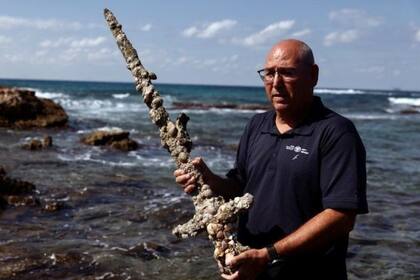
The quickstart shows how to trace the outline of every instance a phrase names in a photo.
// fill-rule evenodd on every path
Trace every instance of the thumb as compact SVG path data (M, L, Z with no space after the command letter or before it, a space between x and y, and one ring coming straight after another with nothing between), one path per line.
M231 267L235 267L243 263L248 257L246 253L247 252L245 252L235 256L231 256L233 257L228 258L228 256L226 256L226 265L230 266Z
M201 157L197 157L192 160L192 164L205 176L208 176L211 172L207 165Z

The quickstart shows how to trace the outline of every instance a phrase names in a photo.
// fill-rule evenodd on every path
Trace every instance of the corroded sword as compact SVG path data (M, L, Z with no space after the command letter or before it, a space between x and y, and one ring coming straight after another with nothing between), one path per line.
M134 48L123 31L121 26L110 10L104 9L104 16L130 71L134 78L137 92L141 94L145 103L149 109L149 115L153 123L159 127L162 146L167 149L175 161L177 168L182 169L186 172L193 173L197 180L197 191L192 197L195 208L195 215L186 223L178 226L172 231L176 235L183 238L196 235L206 229L209 238L215 246L214 257L218 262L222 272L229 274L233 272L225 265L225 259L227 255L235 256L249 248L240 244L236 239L236 225L238 213L249 208L253 199L252 195L248 194L226 201L223 197L214 195L211 186L204 183L202 175L191 163L190 154L192 143L186 128L189 117L182 112L175 122L171 121L167 112L163 105L163 100L151 81L157 79L156 75L144 68Z

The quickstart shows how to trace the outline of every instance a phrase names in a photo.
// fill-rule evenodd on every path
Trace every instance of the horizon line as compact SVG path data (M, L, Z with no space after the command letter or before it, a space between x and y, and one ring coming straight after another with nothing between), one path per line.
M38 81L45 82L49 81L58 82L70 82L93 83L112 83L133 84L134 86L134 81L131 82L127 81L112 81L90 80L79 80L75 79L75 80L70 79L66 80L60 79L26 78L4 78L0 77L0 81L5 80L28 81ZM263 88L263 85L237 85L233 84L229 85L223 84L210 84L188 83L166 82L154 82L153 84L160 85L158 84L167 85L175 85L198 86L203 86L226 87L244 87ZM384 89L376 88L339 87L317 86L316 85L315 89L347 89L367 91L391 91L420 92L420 90L409 89L393 88Z

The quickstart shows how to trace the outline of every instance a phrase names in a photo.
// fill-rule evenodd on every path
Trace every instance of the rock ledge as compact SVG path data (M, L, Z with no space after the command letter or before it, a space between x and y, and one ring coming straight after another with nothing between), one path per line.
M48 127L61 127L66 125L68 120L68 116L62 107L51 100L37 97L35 96L35 92L27 89L12 88L0 86L0 127L23 128Z

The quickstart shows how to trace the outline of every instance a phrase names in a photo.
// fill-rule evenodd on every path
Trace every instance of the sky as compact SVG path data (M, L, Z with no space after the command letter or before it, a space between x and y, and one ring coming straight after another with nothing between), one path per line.
M125 32L137 50L144 66L157 74L159 83L235 85L262 85L256 71L263 67L266 54L273 44L283 39L294 38L304 41L312 48L316 61L320 68L319 87L370 89L387 89L420 90L420 1L415 0L327 1L294 1L266 0L262 1L234 0L180 0L176 1L110 0L105 1L87 0L55 1L39 0L0 0L0 78L106 81L133 81L103 17L103 8L110 8L121 24Z

